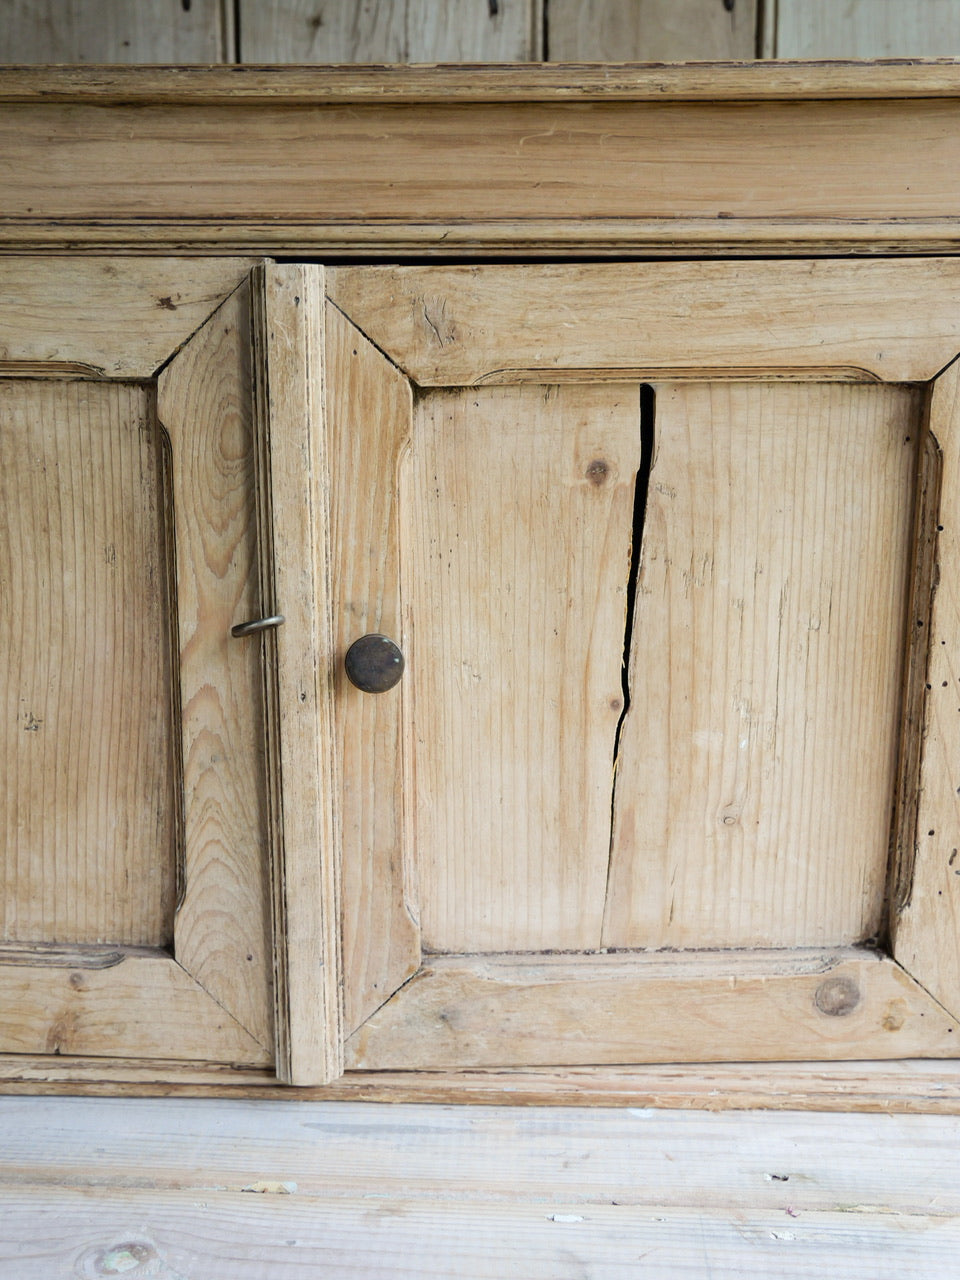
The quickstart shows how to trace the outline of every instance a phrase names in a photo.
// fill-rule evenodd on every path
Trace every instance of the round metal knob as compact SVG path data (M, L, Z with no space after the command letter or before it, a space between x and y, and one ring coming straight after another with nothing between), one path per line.
M362 691L370 693L383 693L393 688L400 680L404 670L404 659L400 648L387 636L373 632L360 638L348 648L344 661L346 673L351 682Z

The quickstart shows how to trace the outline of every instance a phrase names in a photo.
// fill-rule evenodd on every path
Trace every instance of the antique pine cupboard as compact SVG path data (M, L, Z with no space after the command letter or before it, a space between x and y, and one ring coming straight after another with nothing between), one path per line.
M0 1089L289 1094L324 1097L960 1107L960 195L960 67L907 63L657 67L23 70L0 73L0 795Z

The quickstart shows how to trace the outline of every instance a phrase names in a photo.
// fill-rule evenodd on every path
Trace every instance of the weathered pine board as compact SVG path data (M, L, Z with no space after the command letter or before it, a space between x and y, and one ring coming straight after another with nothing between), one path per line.
M960 1192L949 1168L960 1139L960 1117L805 1113L683 1112L651 1108L437 1107L400 1103L390 1109L357 1102L316 1103L280 1096L268 1106L241 1101L184 1099L2 1099L4 1141L0 1150L0 1186L95 1182L104 1196L143 1184L145 1175L157 1191L237 1192L253 1182L295 1180L300 1194L320 1200L349 1199L368 1189L384 1200L430 1201L441 1191L492 1204L556 1198L583 1206L619 1200L625 1205L744 1209L866 1213L883 1209L886 1218L929 1215L943 1220L960 1215Z
M661 1280L674 1276L806 1280L841 1274L860 1280L952 1280L960 1237L956 1188L948 1174L960 1134L956 1118L798 1114L687 1115L644 1109L621 1110L394 1107L386 1120L382 1107L274 1102L268 1109L230 1102L4 1099L0 1191L5 1223L0 1261L9 1280L33 1280L37 1273L96 1277L120 1273L171 1280L200 1275L215 1280L272 1275L308 1280L336 1274L362 1280L405 1274L442 1278L550 1280L582 1272L607 1280L637 1272Z
M920 426L921 395L908 389L844 384L694 383L656 385L655 452L645 516L628 685L630 701L620 740L605 947L773 947L834 945L870 939L881 928L896 761L902 650L912 527L912 485Z
M239 26L240 60L245 63L428 63L477 62L502 63L539 61L541 56L541 0L446 0L442 5L431 0L331 0L239 0Z
M0 261L0 373L34 374L45 377L70 375L146 379L200 326L222 300L240 283L254 262L241 259L118 258L9 256Z
M846 0L841 4L834 0L767 0L770 13L765 20L771 28L765 55L785 59L844 58L897 58L946 57L960 55L960 9L954 0Z
M921 381L932 379L960 348L960 321L952 298L960 283L960 265L955 258L886 261L715 262L534 265L333 268L327 272L329 296L418 384L427 386L571 377L615 378L631 372L703 378L773 370L778 377L823 377L848 380Z
M953 505L946 500L940 508L935 555L935 590L930 624L917 811L915 829L904 833L904 856L913 864L901 872L901 904L893 922L894 954L951 1012L960 1010L960 816L960 783L956 747L960 692L960 534ZM945 494L953 494L960 483L960 368L955 362L932 387L928 428L942 459L942 486Z
M751 59L755 56L758 0L657 0L549 0L548 56L551 61L590 62L719 61L735 59Z
M272 949L277 1076L281 1081L299 1085L323 1084L341 1074L339 862L335 828L333 686L330 653L332 635L327 461L323 417L324 309L323 267L265 262L251 276L260 607L264 614L283 617L282 625L257 638L233 641L263 650L265 698L270 877L273 901Z
M422 970L357 1032L346 1045L347 1067L380 1070L448 1069L485 1067L698 1062L764 1062L794 1059L881 1059L925 1055L950 1058L955 1052L960 1026L890 959L854 948L825 952L798 948L784 951L659 953L580 956L426 956Z
M0 805L0 938L7 941L163 945L171 942L176 894L176 772L173 751L171 602L168 594L161 445L152 392L141 384L0 380L0 663L2 698Z
M233 61L232 5L224 0L10 0L4 6L3 21L0 25L0 63L217 63Z
M273 1056L187 972L162 951L141 951L74 955L57 964L45 963L29 952L19 964L15 951L0 953L0 1037L5 1052L58 1056L101 1055L105 1059L128 1053L156 1061L174 1053L187 1062L243 1062L253 1066L269 1066Z
M412 426L412 397L409 382L335 307L327 304L325 377L328 444L330 456L330 531L334 609L334 645L339 834L342 849L341 910L345 1033L350 1034L416 969L420 952L409 841L405 839L404 784L413 781L405 772L403 742L403 705L407 684L373 697L354 688L346 677L342 660L351 643L368 633L381 633L403 642L401 611L398 485L401 456L409 444Z
M599 945L610 842L611 778L616 734L622 708L621 678L635 483L641 452L639 388L634 384L533 385L434 392L418 399L413 443L401 477L401 546L405 631L410 637L411 750L414 758L413 827L420 882L421 925L424 947L439 951L486 951L591 948Z
M258 637L233 639L231 626L262 616L258 553L253 412L250 287L246 282L224 303L165 368L158 381L158 417L171 437L171 476L174 496L182 726L185 898L176 916L176 957L213 997L231 1011L259 1043L272 1043L272 957L269 904L263 653Z
M578 251L619 252L645 245L673 254L684 244L714 252L733 245L795 254L811 247L869 246L869 252L930 250L952 243L960 186L954 151L960 100L935 96L937 80L924 99L887 101L609 102L519 103L479 101L463 112L444 103L310 107L275 103L171 106L153 102L119 105L106 114L93 102L8 105L0 117L0 161L6 174L3 246L214 246L222 252L238 245L298 252L439 247L446 254L499 247L514 256L574 246ZM755 92L761 96L770 85L758 73Z

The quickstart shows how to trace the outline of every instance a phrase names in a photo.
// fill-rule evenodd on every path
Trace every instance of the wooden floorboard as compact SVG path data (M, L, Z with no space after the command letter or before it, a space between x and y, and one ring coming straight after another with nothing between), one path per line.
M960 1191L953 1176L960 1117L808 1113L682 1113L641 1108L609 1110L178 1100L0 1098L0 1274L7 1280L71 1280L115 1275L181 1280L307 1280L336 1276L338 1280L503 1280L617 1280L621 1277L810 1278L953 1280L960 1241Z

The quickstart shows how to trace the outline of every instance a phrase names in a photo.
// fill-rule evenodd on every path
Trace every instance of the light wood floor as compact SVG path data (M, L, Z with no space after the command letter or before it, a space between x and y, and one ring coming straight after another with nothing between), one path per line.
M362 1104L6 1097L0 1100L0 1275L5 1280L84 1280L110 1276L164 1280L464 1280L606 1280L692 1277L719 1280L956 1280L960 1237L960 1118L938 1116L672 1112L647 1109L506 1108Z

